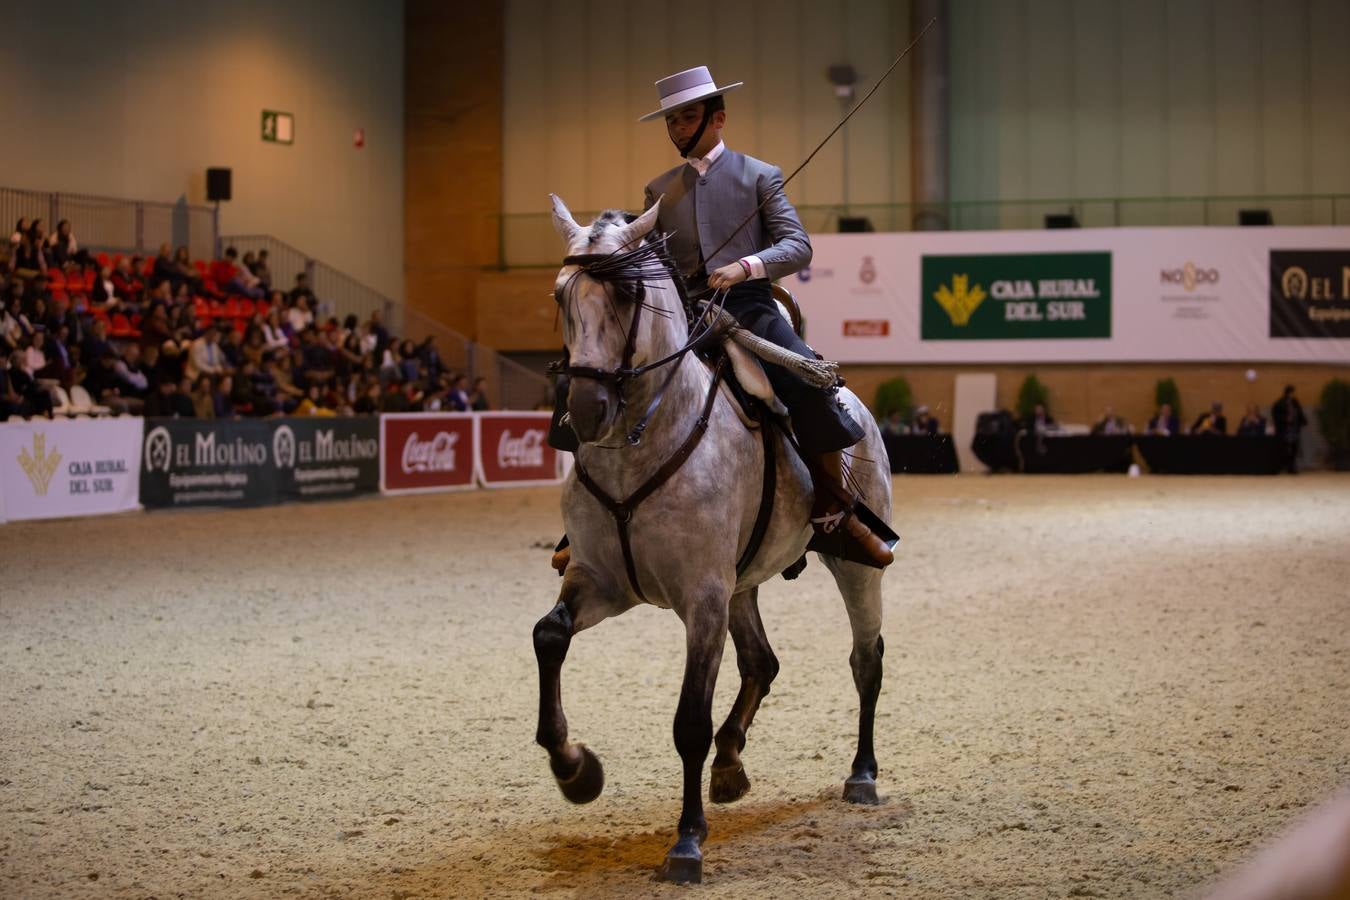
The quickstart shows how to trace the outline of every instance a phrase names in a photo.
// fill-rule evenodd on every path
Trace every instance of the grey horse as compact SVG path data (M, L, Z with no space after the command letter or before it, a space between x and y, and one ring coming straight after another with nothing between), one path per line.
M765 461L762 439L738 414L729 395L713 387L711 369L691 352L678 356L665 367L619 381L604 374L660 360L684 348L689 336L683 304L668 271L635 296L591 275L584 263L643 245L655 223L660 202L631 223L620 212L605 212L587 228L576 223L562 201L553 197L553 223L567 246L568 260L558 275L555 292L573 373L568 403L571 424L582 444L562 492L562 512L572 551L556 606L535 625L533 637L541 680L537 737L565 798L576 803L588 803L601 793L605 776L598 758L581 743L570 741L561 701L560 671L573 636L643 602L675 611L686 628L686 666L674 723L674 740L683 765L683 805L677 840L660 871L668 881L701 882L703 842L707 832L701 793L703 768L712 742L716 744L709 791L712 802L734 802L750 789L741 759L749 727L778 670L757 606L758 587L802 558L812 534L808 521L812 498L810 474L780 433L773 436L777 475L773 514L754 560L738 575L737 562L749 543L759 509ZM843 596L853 635L850 663L860 702L858 748L842 794L847 802L877 804L873 722L882 679L881 570L822 555ZM875 421L855 395L841 388L838 396L867 431L854 451L852 478L864 501L885 522L891 519L891 494L886 454ZM680 452L709 404L705 434L675 473L621 519L578 479L579 468L610 498L629 498ZM728 630L735 645L742 685L727 719L714 736L711 703ZM634 418L647 409L664 383L659 405L639 443L626 442ZM626 526L630 550L626 555L618 534Z

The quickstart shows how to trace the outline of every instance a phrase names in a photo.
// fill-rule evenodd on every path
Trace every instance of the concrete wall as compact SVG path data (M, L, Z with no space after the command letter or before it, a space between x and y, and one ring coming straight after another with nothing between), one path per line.
M234 169L233 200L220 207L223 232L273 234L397 299L403 297L403 3L373 3L357 0L296 0L284 4L255 0L184 4L158 0L67 0L59 4L8 4L0 55L0 82L4 87L0 150L0 186L88 193L135 199L205 203L205 168L218 165ZM261 142L259 121L264 107L295 115L295 143L289 147ZM353 147L353 130L365 128L366 147Z

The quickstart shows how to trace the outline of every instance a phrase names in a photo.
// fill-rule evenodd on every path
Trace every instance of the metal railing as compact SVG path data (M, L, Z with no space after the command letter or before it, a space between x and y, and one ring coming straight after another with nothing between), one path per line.
M210 259L215 253L218 220L215 208L189 205L184 199L174 203L130 200L83 194L0 188L0 224L7 238L19 218L42 219L47 233L52 235L61 219L70 220L73 234L81 248L130 254L153 255L161 244L187 246L193 258Z
M864 217L876 232L900 232L916 230L916 222L935 222L950 230L1004 230L1044 228L1046 215L1071 214L1080 227L1203 226L1237 226L1239 209L1267 209L1276 225L1350 225L1350 194L1284 195L1069 198L980 201L953 201L943 204L866 204L806 205L796 207L808 232L815 233L838 232L841 217ZM499 219L502 267L557 266L561 259L560 243L547 212L503 215ZM588 223L599 212L574 212L575 220Z

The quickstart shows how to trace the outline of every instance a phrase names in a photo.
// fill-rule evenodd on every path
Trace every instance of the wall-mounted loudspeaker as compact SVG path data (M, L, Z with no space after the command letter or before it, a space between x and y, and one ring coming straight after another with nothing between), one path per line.
M1268 226L1273 225L1273 217L1268 209L1241 209L1238 215L1240 226Z
M1062 214L1047 214L1044 218L1044 228L1049 229L1079 228L1079 224L1073 213L1066 213Z
M231 200L232 186L232 170L228 168L207 168L206 173L207 197L208 202L227 201Z

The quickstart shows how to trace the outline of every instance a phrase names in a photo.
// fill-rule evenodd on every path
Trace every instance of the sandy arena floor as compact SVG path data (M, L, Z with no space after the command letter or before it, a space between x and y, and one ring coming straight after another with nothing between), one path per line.
M682 665L682 628L672 613L642 608L578 637L563 672L571 730L603 758L609 783L595 804L572 808L560 797L534 738L537 681L529 630L554 601L559 582L546 565L559 520L556 489L379 499L237 512L183 512L4 526L0 548L0 897L475 897L548 892L562 897L683 896L688 889L735 897L1154 897L1192 894L1350 776L1350 477L1307 475L1260 479L969 476L896 479L903 556L885 581L887 655L877 732L883 806L853 809L837 799L852 756L856 713L846 617L823 566L765 588L760 605L783 670L751 731L745 757L752 793L732 807L710 807L704 888L653 883L678 817L679 761L669 736ZM719 722L736 690L734 653L728 645L716 702Z

